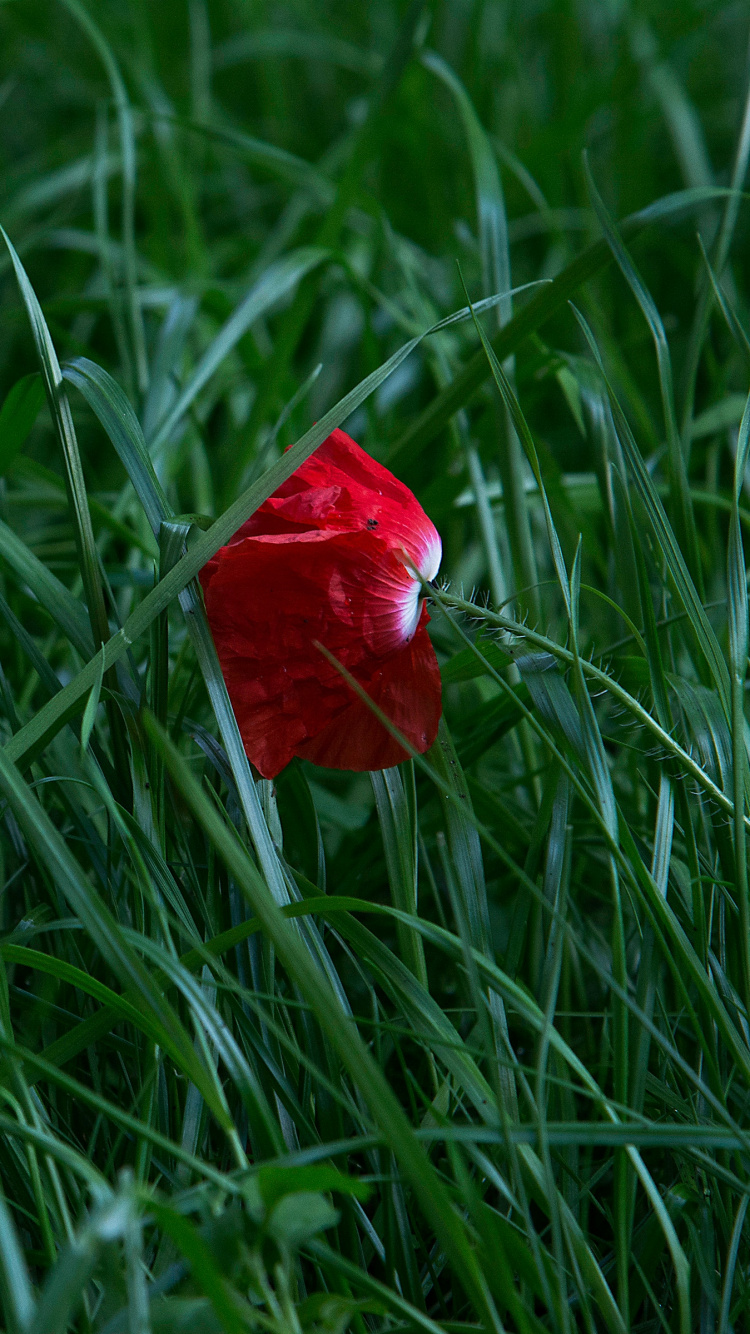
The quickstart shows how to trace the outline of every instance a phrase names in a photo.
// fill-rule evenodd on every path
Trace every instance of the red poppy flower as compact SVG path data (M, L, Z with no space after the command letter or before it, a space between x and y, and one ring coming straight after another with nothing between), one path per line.
M265 502L201 571L207 613L225 680L248 756L264 777L273 777L296 755L327 767L362 771L390 767L408 755L320 651L315 641L326 646L420 754L434 742L441 711L441 686L438 665L426 628L429 619L415 570L427 581L435 577L442 557L440 537L411 492L342 431L338 430Z

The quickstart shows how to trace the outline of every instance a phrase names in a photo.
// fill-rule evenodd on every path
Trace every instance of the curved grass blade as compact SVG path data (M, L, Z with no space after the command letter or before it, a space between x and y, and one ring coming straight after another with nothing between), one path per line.
M236 148L239 156L243 157L316 198L323 205L330 206L335 192L335 186L318 167L282 148L259 139L231 126L207 125L164 111L155 110L146 114L156 122L163 121L213 142Z
M68 493L73 517L80 567L94 642L97 647L109 637L109 632L96 549L75 430L56 353L40 306L19 258L6 233L0 229L11 257L21 295L29 318L42 373L49 409L62 447Z
M158 537L161 521L171 513L164 491L153 467L140 423L126 395L114 379L95 363L84 357L80 357L62 367L63 378L77 388L95 413L114 446L140 501L153 532Z
M15 573L21 586L28 587L69 642L84 659L90 659L94 652L94 645L85 608L9 527L0 520L0 556Z

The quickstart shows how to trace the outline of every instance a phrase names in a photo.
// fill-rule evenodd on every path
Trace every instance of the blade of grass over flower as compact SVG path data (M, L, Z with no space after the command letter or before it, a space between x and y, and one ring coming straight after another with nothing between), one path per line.
M285 920L241 846L216 815L180 761L180 757L163 733L158 733L154 722L146 723L154 744L160 746L170 775L246 895L291 977L296 982L368 1103L372 1117L380 1125L435 1232L480 1315L492 1330L501 1327L460 1221L451 1208L441 1182L421 1150L409 1124L384 1077L367 1050L349 1017L341 1010L332 991Z
M369 397L429 334L470 318L470 310L463 308L420 335L408 341L381 366L341 399L223 513L127 619L121 630L100 649L107 670L116 664L135 641L170 604L247 519L354 410ZM97 653L72 681L12 738L6 755L15 763L29 762L78 710L97 678L99 663ZM490 308L500 297L494 297L474 306L475 311ZM121 419L120 424L127 427L127 419ZM137 437L131 437L131 443L137 443Z
M139 424L118 386L99 368L80 361L68 368L72 382L77 384L96 412L112 440L141 501L152 526L159 534L162 554L160 568L161 579L169 574L182 553L191 524L171 519L171 510L153 468ZM189 634L207 687L249 830L267 882L276 901L283 904L289 902L294 887L284 874L263 814L237 723L229 699L197 587L193 581L178 594ZM343 993L328 953L314 932L308 933L308 941L343 1001ZM83 742L88 712L95 711L98 694L95 682L84 717Z

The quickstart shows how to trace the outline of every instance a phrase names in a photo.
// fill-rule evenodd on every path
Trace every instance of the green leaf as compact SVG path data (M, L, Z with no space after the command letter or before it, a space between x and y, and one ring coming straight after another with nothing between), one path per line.
M249 1311L245 1309L247 1304L239 1296L223 1276L206 1242L189 1219L172 1207L157 1200L150 1200L148 1207L160 1229L172 1239L179 1253L188 1263L196 1282L207 1296L223 1330L228 1334L247 1334Z
M509 665L512 660L511 656L499 645L488 639L477 641L476 647L479 651L479 656L471 647L461 650L453 655L441 668L441 677L444 685L475 679L485 673L487 669L485 663L490 665L497 670L501 670Z
M273 1208L267 1222L267 1229L279 1245L293 1251L298 1249L318 1234L336 1225L340 1217L339 1211L322 1195L310 1191L285 1195Z
M372 1195L372 1188L370 1184L342 1172L332 1166L324 1164L305 1166L286 1166L279 1164L262 1165L258 1172L258 1180L265 1205L270 1209L279 1200L291 1194L302 1192L336 1192L365 1201Z

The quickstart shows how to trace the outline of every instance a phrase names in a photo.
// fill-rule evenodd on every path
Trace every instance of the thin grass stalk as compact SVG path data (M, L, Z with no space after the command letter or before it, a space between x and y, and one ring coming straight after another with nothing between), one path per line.
M710 272L701 276L695 313L693 319L683 380L684 387L681 431L682 445L686 460L689 464L692 436L692 425L697 377L714 299L714 291L725 270L734 235L741 199L750 159L750 57L748 61L748 80L743 113L730 183L730 193L727 197L721 223L713 249L711 267L718 283L713 283Z
M417 869L414 852L414 840L407 800L399 768L392 768L381 771L374 771L370 774L382 835L389 883L394 907L411 916L417 916ZM421 938L399 924L397 930L401 955L423 986L428 987L426 963Z
M734 848L736 881L740 920L740 951L743 994L746 1014L750 1015L750 895L747 864L747 838L745 826L745 799L747 772L747 751L744 701L749 637L747 575L738 509L750 447L750 400L749 396L740 428L735 464L734 487L734 506L730 522L727 569L729 633L729 655L732 686L732 748L734 803Z
M595 184L585 155L584 162L588 190L598 218L615 258L639 305L648 324L655 346L664 419L670 465L670 497L688 567L699 591L703 594L703 579L688 478L677 426L671 356L663 324L653 299L647 290L609 217Z
M61 0L64 5L86 34L102 62L110 85L117 113L122 164L122 219L123 273L127 312L129 317L132 352L138 392L143 395L148 387L148 365L144 327L138 287L138 261L135 240L135 213L137 169L133 116L125 84L110 46L100 29L80 0Z
M463 85L445 61L433 51L422 53L421 63L440 79L451 92L464 125L473 169L482 274L482 295L487 297L494 291L506 294L497 308L498 327L501 332L512 318L511 276L506 213L500 175L489 140ZM538 574L525 485L523 452L506 404L501 403L499 417L499 462L505 500L505 515L514 567L517 598L522 611L528 611L538 623L541 615ZM513 359L509 356L503 366L511 384L514 377Z

